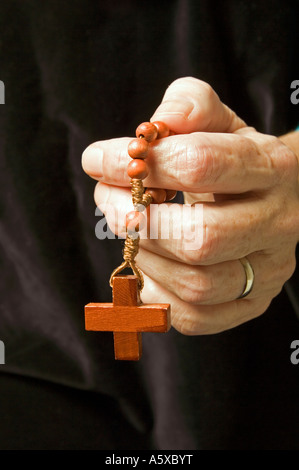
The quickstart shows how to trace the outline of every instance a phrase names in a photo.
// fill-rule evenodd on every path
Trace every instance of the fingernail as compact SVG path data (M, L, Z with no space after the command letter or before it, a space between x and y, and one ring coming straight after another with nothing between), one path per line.
M178 115L183 116L187 120L189 116L194 108L194 104L193 103L189 101L175 100L166 100L168 101L163 101L158 107L155 113L155 118L158 114L159 116L172 115Z
M98 178L102 177L103 173L102 169L103 161L103 152L101 148L100 147L90 146L83 152L82 157L82 167L85 172L90 175L95 176Z

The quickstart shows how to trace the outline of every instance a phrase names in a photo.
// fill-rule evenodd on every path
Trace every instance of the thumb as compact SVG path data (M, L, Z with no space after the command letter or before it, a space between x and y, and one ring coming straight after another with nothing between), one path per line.
M211 86L205 82L192 77L184 77L176 80L168 87L164 95L162 102L152 116L151 121L164 121L173 132L182 134L201 131L204 132L233 132L241 128L246 126L245 122L238 117L231 109L221 102L218 96Z

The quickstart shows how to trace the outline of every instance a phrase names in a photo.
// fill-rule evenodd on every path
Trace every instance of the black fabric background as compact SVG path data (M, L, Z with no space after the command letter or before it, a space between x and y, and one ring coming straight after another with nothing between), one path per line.
M81 153L93 141L133 134L137 125L150 117L168 85L179 76L191 75L209 82L227 105L260 131L280 135L298 125L298 108L290 103L290 83L299 77L297 53L298 35L296 24L299 8L297 1L277 2L154 0L150 2L77 0L67 2L51 1L10 0L0 4L0 79L5 82L6 104L0 108L1 156L0 187L0 338L5 344L6 364L0 366L0 450L193 449L299 449L298 417L299 367L290 363L290 343L299 337L299 326L295 311L298 306L298 271L262 317L223 334L207 337L184 337L172 329L167 335L143 335L144 355L140 364L114 362L111 334L84 332L83 306L90 301L107 301L112 297L108 282L111 271L121 261L121 246L118 240L97 240L94 231L97 220L93 199L94 183L81 170Z

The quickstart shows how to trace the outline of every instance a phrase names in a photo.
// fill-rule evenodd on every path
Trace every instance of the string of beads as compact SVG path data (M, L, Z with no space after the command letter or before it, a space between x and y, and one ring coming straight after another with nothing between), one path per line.
M130 267L138 279L139 292L143 289L144 282L142 273L136 264L135 259L139 249L140 231L146 226L146 219L142 213L151 203L160 204L173 199L176 195L176 191L154 188L144 188L143 181L149 174L148 166L146 160L151 143L158 139L164 138L170 135L170 131L167 125L159 120L154 122L145 122L139 125L136 130L136 137L128 144L128 154L132 159L128 165L127 172L130 179L132 202L135 209L126 215L126 237L123 250L123 263L113 271L110 278L110 286L112 287L113 278L125 268Z

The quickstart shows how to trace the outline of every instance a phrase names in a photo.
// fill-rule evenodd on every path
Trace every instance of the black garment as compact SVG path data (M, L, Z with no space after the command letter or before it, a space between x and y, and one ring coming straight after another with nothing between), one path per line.
M112 270L121 263L121 243L117 240L98 240L94 232L97 221L93 199L94 182L81 170L81 153L93 141L133 134L137 125L151 116L167 86L179 76L191 75L209 82L227 105L260 131L279 135L295 127L299 121L297 108L290 101L290 83L299 76L296 49L298 42L296 23L299 11L298 2L190 1L78 0L68 2L15 0L0 4L0 79L5 82L6 104L1 106L0 238L1 248L0 339L5 343L6 363L0 367L0 449L64 449L299 449L298 417L299 367L290 362L290 343L299 337L299 323L295 311L298 306L298 271L263 316L230 331L207 337L185 337L172 329L167 335L143 334L144 358L138 363L114 362L112 336L108 333L93 333L84 331L84 305L91 301L109 301L111 292L108 281Z

